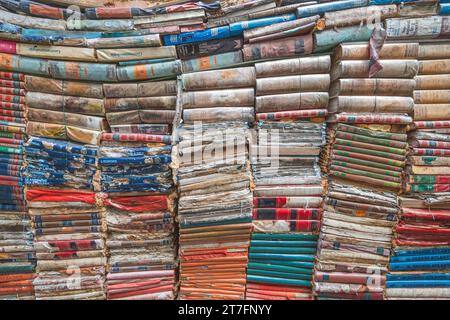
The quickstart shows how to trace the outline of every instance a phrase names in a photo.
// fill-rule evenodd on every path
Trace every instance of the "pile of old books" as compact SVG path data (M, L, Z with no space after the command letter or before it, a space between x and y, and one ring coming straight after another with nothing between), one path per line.
M277 7L274 0L263 0L229 5L225 2L221 3L222 8L213 12L208 12L207 28L171 35L163 35L164 45L176 45L178 57L183 60L183 72L190 72L230 66L247 61L275 58L279 58L311 53L313 49L312 31L316 25L319 15L299 20L294 12L296 8L305 4L295 4L291 6Z
M341 44L335 49L333 57L333 67L331 71L330 104L328 110L330 114L329 121L333 123L339 122L361 124L366 123L392 125L406 125L412 122L411 116L414 109L413 91L415 83L414 78L417 73L419 66L416 59L418 55L418 43L386 43L377 51L374 45L367 43L361 44Z
M405 192L418 193L426 192L433 193L450 192L450 70L450 44L421 44L419 52L419 70L416 80L416 85L414 93L415 104L414 109L414 123L408 136L411 149L411 154L409 158L409 164L406 169L407 178Z
M26 76L25 82L25 86L27 90L26 100L28 121L27 126L27 132L29 135L68 140L88 144L100 144L101 132L108 129L108 125L105 118L105 110L102 85L97 83L81 82L61 80L31 76Z
M173 181L170 167L172 150L170 133L175 114L177 95L177 84L175 80L168 81L104 84L106 117L113 133L103 133L100 151L101 182L107 218L108 232L107 246L109 252L107 286L108 299L132 299L137 300L174 299L176 256L174 233L173 198L170 194L173 190Z
M103 211L98 207L94 190L98 190L97 163L98 147L73 143L66 141L35 137L30 137L25 147L27 167L25 173L25 182L28 187L26 194L30 216L32 217L37 264L37 276L34 282L36 299L105 299L103 286L105 273L106 256L104 239L106 228Z
M243 299L245 293L247 254L250 235L252 207L251 176L248 160L248 141L250 137L248 121L254 121L253 108L254 96L252 87L255 81L254 68L243 68L213 72L209 71L183 75L183 88L182 101L184 122L177 130L177 142L175 163L179 194L178 217L180 228L180 299Z
M256 116L258 120L255 142L251 158L255 182L253 220L253 232L249 256L247 299L265 299L271 297L278 299L312 299L311 283L317 240L317 234L320 228L323 187L320 170L318 163L321 147L325 142L325 127L324 118L328 104L330 56L320 56L311 58L300 58L255 64L257 77L256 86Z
M98 208L95 193L88 191L82 191L70 189L46 189L35 188L27 190L26 194L30 214L33 220L33 226L35 239L34 244L37 258L36 279L33 281L36 299L41 300L94 299L105 299L104 280L105 274L106 256L104 239L106 228L103 211Z
M449 254L450 250L450 213L449 209L450 189L450 102L449 95L450 89L449 74L450 48L449 44L421 44L419 48L419 75L416 77L414 123L408 135L411 149L406 170L405 190L409 195L400 198L401 211L398 224L395 228L395 250L390 262L390 273L387 278L386 291L387 299L437 299L448 298L450 291L448 283L450 272Z
M403 133L395 133L385 132L339 123L328 131L328 138L331 144L329 155L325 155L328 161L328 169L329 175L337 179L344 179L353 183L366 183L372 186L399 191L402 186L402 172L405 166L406 161L407 143L407 135Z
M25 184L29 187L45 187L66 188L92 190L96 187L98 188L97 165L98 147L89 145L84 145L67 141L36 137L31 136L25 144L25 152L26 168L24 173L25 179Z
M173 290L175 279L175 260L173 210L173 205L167 195L173 191L172 173L169 166L171 162L171 136L142 133L103 133L99 156L99 163L101 167L101 187L106 208L106 218L108 229L107 247L109 252L107 284L108 299L173 299ZM145 125L137 130L153 130ZM122 132L127 127L121 127Z
M199 125L185 124L177 130L179 135L178 154L179 158L177 178L179 185L178 219L180 226L180 299L244 299L247 256L251 225L252 194L250 188L251 176L247 158L248 152L246 144L249 134L248 126L241 122L225 122ZM211 154L209 150L215 150L222 155ZM226 144L228 151L220 153Z
M99 164L101 168L101 191L108 193L145 192L168 193L172 190L172 178L169 166L171 162L171 136L133 133L103 133L99 159Z
M373 186L395 190L401 190L401 173L405 164L406 148L406 125L412 122L411 115L414 109L414 101L412 97L415 83L414 78L418 70L418 63L415 59L418 54L418 43L384 44L378 52L375 47L370 44L343 44L337 47L334 53L334 63L331 73L332 83L330 90L329 120L331 124L328 134L328 140L332 149L323 155L330 161L328 169L331 176L357 182L369 183Z
M392 229L395 224L397 210L397 199L395 193L377 191L348 184L339 184L331 181L325 203L314 280L314 288L318 299L383 299L384 283L390 254L392 235Z
M450 264L448 256L450 252L450 211L448 210L450 202L448 197L443 197L438 194L411 197L401 196L399 202L401 209L399 216L399 222L395 229L394 252L390 259L389 269L390 273L387 275L386 290L386 299L448 299L450 292L448 281L450 277Z
M317 247L317 235L311 233L299 232L286 232L285 228L281 227L281 232L272 227L269 232L261 233L254 230L250 244L249 255L249 260L247 272L247 282L246 299L251 300L312 300L311 283L314 266L315 255ZM312 215L307 213L303 219L301 210L298 209L296 216L292 216L292 211L297 209L290 209L291 211L284 216L279 215L279 217L285 219L286 225L290 227L309 224L316 228L320 221L310 221ZM253 222L257 225L260 221ZM292 218L298 219L293 221ZM306 212L309 210L302 210Z
M256 86L256 103L255 107L257 120L282 120L287 121L316 118L322 118L327 115L328 100L328 91L330 83L330 56L319 56L315 57L299 58L264 62L255 65L257 81Z
M332 83L330 89L329 121L331 125L327 133L328 145L323 152L322 169L329 174L330 183L324 209L315 276L315 291L319 299L335 298L340 299L382 299L385 277L391 248L392 230L396 220L397 207L396 194L402 187L402 172L406 163L407 144L406 125L412 122L414 78L418 69L418 63L415 59L419 53L417 43L395 44L386 44L379 50L370 44L344 44L337 47L333 58L335 62L331 73Z
M107 289L108 299L161 300L174 299L175 271L175 260L173 211L171 201L167 195L142 195L120 196L109 195L104 201L108 231L107 245L109 253L107 283Z
M23 74L4 72L0 71L0 299L33 299L32 281L35 262L35 257L32 243L33 237L31 230L31 224L26 207L23 189L23 144L26 139L25 132L24 98L25 94Z
M175 79L167 81L143 82L112 84L104 84L105 103L106 117L108 122L111 127L112 132L121 132L126 133L126 130L119 131L125 126L132 126L136 127L131 133L153 133L143 130L135 130L141 127L153 127L145 124L159 124L162 130L156 130L156 134L168 132L168 126L172 124L175 116L176 103L177 99L177 87Z

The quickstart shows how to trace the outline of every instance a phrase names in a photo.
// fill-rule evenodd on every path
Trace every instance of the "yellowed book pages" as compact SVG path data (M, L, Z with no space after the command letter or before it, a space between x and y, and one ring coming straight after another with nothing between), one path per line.
M95 49L89 48L74 47L60 46L53 46L41 45L18 43L17 46L17 54L31 57L49 59L65 60L74 61L96 61Z
M55 79L33 76L25 75L25 89L28 91L32 91L55 94L74 96L97 98L103 98L103 87L101 83L71 81Z
M206 71L183 74L182 79L183 89L186 91L205 90L237 88L246 87L254 87L256 79L255 68L253 67L243 67L241 68L231 68L222 70Z
M414 100L409 97L383 96L339 96L336 98L331 99L329 107L329 112L345 112L352 113L356 112L371 113L412 113L414 106Z
M413 79L359 79L339 79L333 82L330 88L330 97L335 97L339 95L348 96L352 96L357 95L362 96L366 95L371 96L379 95L380 96L404 96L411 97L416 83Z
M419 51L418 58L421 59L441 59L450 58L450 44L442 43L443 44L438 43L434 44L432 43L430 44L421 44L419 47Z
M418 68L418 62L415 60L378 60L383 68L375 74L374 78L414 78L417 74ZM370 60L345 60L338 62L331 72L331 79L332 81L339 78L368 78L369 74Z
M70 140L76 142L87 144L99 145L101 140L101 136L102 132L70 126L65 126L65 125L49 123L37 122L29 121L27 124L27 134L32 135L46 137L54 139L59 139Z
M111 49L96 49L98 61L103 62L113 62L119 61L140 60L146 59L169 58L177 58L175 46L163 46L161 47L135 48Z
M415 104L414 109L414 120L418 121L427 120L450 120L450 103L446 104Z
M254 88L244 88L242 89L229 89L225 90L203 91L184 92L182 96L182 105L184 109L203 108L226 107L249 107L254 106L255 102L254 97Z
M315 74L313 75L299 75L280 77L267 78L257 79L256 84L256 95L264 95L288 93L301 92L328 92L330 83L330 78L328 74Z
M415 91L414 92L414 102L417 104L445 104L450 103L450 90L417 90Z
M108 126L106 119L102 117L83 115L73 113L53 111L41 109L35 109L29 108L28 113L28 119L31 121L60 124L71 126L75 126L91 130L102 131L106 130Z
M433 90L446 89L450 89L450 74L444 74L440 75L420 75L416 76L415 81L416 79L416 85L415 89L418 90Z
M430 74L450 74L450 59L439 59L437 60L429 60L419 61L419 69L418 73L419 75Z
M449 175L450 173L450 167L448 166L418 166L413 165L411 168L413 174L422 175Z
M330 56L326 55L325 56L305 57L301 58L289 59L284 59L280 60L257 63L255 65L256 74L258 78L267 77L302 74L321 74L330 72L331 61Z
M381 59L416 59L418 55L419 49L419 43L387 43L382 46L379 55ZM359 44L346 43L348 44L341 44L336 47L334 53L333 58L335 61L342 60L365 60L370 58L369 47L367 43Z

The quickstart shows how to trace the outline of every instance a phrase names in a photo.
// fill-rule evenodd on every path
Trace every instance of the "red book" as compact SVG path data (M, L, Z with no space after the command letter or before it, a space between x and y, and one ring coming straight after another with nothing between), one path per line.
M258 220L321 220L321 209L315 208L307 208L309 209L297 208L254 208L253 211L253 219Z

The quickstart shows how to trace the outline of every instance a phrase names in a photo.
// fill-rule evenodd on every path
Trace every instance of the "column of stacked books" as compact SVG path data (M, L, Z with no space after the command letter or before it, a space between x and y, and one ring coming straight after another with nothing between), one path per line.
M410 195L400 197L399 202L401 209L399 217L399 222L395 229L394 252L390 259L389 270L386 283L386 297L390 300L430 299L429 300L449 299L450 293L448 282L450 277L449 252L450 254L449 228L450 212L449 214L450 201L448 197L438 195Z
M26 75L25 84L27 89L26 104L31 121L27 123L27 132L30 136L25 148L26 160L25 182L27 186L26 195L34 230L34 242L37 259L37 278L33 281L37 299L105 299L103 286L105 273L106 256L104 239L106 228L103 209L98 206L95 194L99 189L98 166L98 147L101 131L108 127L104 115L103 91L101 84L59 80Z
M31 229L31 224L25 202L23 190L23 144L26 139L25 130L25 111L24 98L25 94L23 74L0 71L0 206L0 299L33 299L32 281L34 276L35 258L33 247L33 237Z
M97 206L97 201L93 186L98 186L97 176L97 167L98 147L36 137L30 137L25 146L27 167L25 172L26 194L29 212L32 217L37 264L36 270L37 274L34 285L36 299L104 299L104 282L106 259L104 238L106 230L103 210Z
M318 161L321 147L325 142L325 116L327 112L328 100L330 61L329 55L307 58L300 58L259 63L255 65L257 78L256 83L256 116L258 120L256 132L256 141L251 158L255 181L253 219L253 232L249 252L249 263L247 273L246 299L312 299L311 283L321 216L323 185Z
M174 299L176 256L174 233L173 198L171 194L173 190L173 180L170 166L171 160L171 129L175 114L177 91L176 79L168 81L104 85L107 118L113 132L102 135L102 143L99 160L102 171L101 183L107 209L108 236L107 243L109 254L107 283L108 299Z
M450 295L450 255L450 106L450 47L448 43L432 44L421 44L419 48L419 71L416 77L414 119L409 135L410 150L406 172L405 191L406 195L400 198L401 209L398 223L395 229L394 252L390 262L390 273L387 277L386 291L388 299L448 299Z
M407 168L407 175L405 192L416 193L433 193L450 192L449 167L444 163L449 161L450 152L449 135L450 127L450 44L421 44L419 50L419 71L416 80L414 95L415 104L414 109L414 122L409 133L411 150L410 164Z
M337 47L334 53L331 75L329 118L330 126L327 133L328 145L323 153L322 168L328 174L330 182L324 208L314 282L315 293L319 299L383 299L384 284L391 247L392 233L397 211L396 193L400 192L402 185L402 172L405 166L407 146L406 125L412 122L414 78L418 68L417 56L418 52L418 45L414 43L400 44L384 44L379 52L367 44L344 44Z
M245 292L247 258L251 226L252 195L251 190L251 175L248 158L249 123L254 122L254 94L255 72L253 67L239 68L186 74L182 75L183 91L181 99L183 108L183 122L177 129L176 133L178 144L174 154L174 164L177 169L177 178L179 195L178 214L180 229L179 243L180 269L180 299L243 299Z

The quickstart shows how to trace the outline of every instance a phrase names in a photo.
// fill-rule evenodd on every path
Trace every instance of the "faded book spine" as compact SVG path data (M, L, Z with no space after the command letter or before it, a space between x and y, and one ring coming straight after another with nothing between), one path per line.
M261 59L289 57L295 55L304 54L308 54L312 52L313 47L312 34L309 35L287 38L259 43L254 44L244 45L242 50L244 61L259 60Z
M383 96L338 96L330 101L329 112L341 112L356 113L360 112L367 113L403 113L410 114L414 109L414 100L409 97Z
M255 87L256 75L254 67L243 67L241 68L236 68L213 71L208 71L184 74L182 76L183 89L187 91L204 90L220 88L225 89L234 88Z
M328 74L316 74L312 75L300 75L280 77L264 78L257 79L256 84L256 91L257 95L265 95L300 92L328 92L330 83L330 78Z
M384 96L401 96L412 97L416 82L412 79L338 79L331 84L330 89L330 96L335 97L339 95L346 96L369 96L373 95Z
M29 91L33 91L54 94L85 97L96 98L103 98L103 92L102 85L98 83L92 82L88 83L53 79L27 75L25 78L25 89Z
M259 63L255 64L256 75L259 78L292 75L315 74L322 74L329 73L331 65L331 61L330 56L326 55L325 56L311 57L298 58L273 61Z
M419 43L385 43L380 50L379 55L380 59L416 59L419 54ZM370 57L369 44L355 44L350 43L346 44L341 44L337 46L334 50L334 56L333 56L336 61L343 60L368 60Z
M245 88L243 89L231 89L225 90L203 91L184 92L182 96L182 106L186 109L197 108L220 107L253 107L255 103L254 100L254 88Z
M260 113L286 111L293 110L316 109L326 109L328 105L328 92L312 93L307 93L294 93L275 95L260 96L256 98L256 112Z
M177 90L176 80L167 80L163 81L136 83L129 83L107 84L103 84L103 88L104 94L106 98L123 98L130 97L128 98L139 97L176 96Z

